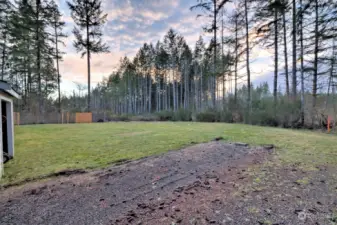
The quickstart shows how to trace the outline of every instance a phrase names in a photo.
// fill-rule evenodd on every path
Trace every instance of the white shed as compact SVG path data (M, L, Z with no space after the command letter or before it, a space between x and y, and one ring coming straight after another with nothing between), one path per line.
M1 123L0 130L2 135L0 135L1 140L0 155L0 179L3 174L3 164L5 160L8 160L14 157L14 127L13 104L13 99L21 99L20 95L11 87L11 85L4 81L0 81L0 99L1 103L0 106L0 110L2 121L2 125Z

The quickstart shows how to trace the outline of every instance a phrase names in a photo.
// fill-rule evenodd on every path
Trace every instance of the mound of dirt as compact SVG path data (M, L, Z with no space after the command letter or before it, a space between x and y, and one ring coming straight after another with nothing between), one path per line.
M335 205L333 196L337 189L336 181L327 167L321 170L307 172L299 170L295 167L285 168L267 167L264 163L272 157L272 147L251 148L244 143L228 144L217 141L193 146L178 151L173 151L160 156L150 157L109 168L104 170L66 177L57 177L52 180L38 183L30 183L22 187L11 187L0 193L0 224L183 224L316 224L327 224L335 219L333 212Z

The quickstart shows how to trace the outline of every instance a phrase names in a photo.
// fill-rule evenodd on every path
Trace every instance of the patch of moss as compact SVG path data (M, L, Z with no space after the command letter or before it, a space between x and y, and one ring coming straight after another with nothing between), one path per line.
M297 184L301 184L305 185L309 184L310 179L307 177L303 177L305 178L299 179L296 181Z
M252 213L253 214L257 214L261 211L257 208L255 207L248 207L248 212Z

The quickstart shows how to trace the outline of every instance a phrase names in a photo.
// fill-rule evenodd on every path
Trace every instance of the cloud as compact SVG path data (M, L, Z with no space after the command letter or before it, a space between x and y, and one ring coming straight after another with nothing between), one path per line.
M132 57L145 42L150 43L154 43L163 37L171 25L174 26L174 22L185 21L177 28L178 32L187 34L187 40L192 42L195 37L195 41L199 35L199 28L194 25L191 29L192 20L188 17L195 19L194 15L187 15L188 10L181 10L176 8L181 4L180 0L165 1L163 0L126 0L122 1L118 0L104 0L103 5L104 10L108 15L108 20L103 29L104 35L102 40L110 46L111 54L105 54L93 55L91 61L92 81L97 82L101 81L102 77L110 74L118 64L119 58L127 55ZM66 29L69 35L65 40L67 47L62 49L68 53L64 56L64 60L61 65L61 71L63 75L63 79L86 83L87 77L87 73L86 58L81 59L79 53L73 48L74 36L71 32L74 25L70 13L65 4L60 3L63 15L63 20L67 22ZM198 35L193 35L194 30Z
M101 81L104 76L108 76L118 65L121 57L128 56L132 58L144 43L151 43L155 44L158 40L162 40L169 28L175 29L178 33L182 34L189 45L193 48L200 35L203 35L205 42L209 40L211 34L205 34L202 29L203 26L210 22L207 18L196 18L198 12L190 11L190 7L198 2L194 0L102 0L103 11L108 14L107 21L103 28L104 35L102 39L110 48L111 53L107 54L98 54L92 55L91 62L91 74L93 86L97 83ZM70 13L65 1L60 1L59 4L63 14L63 20L67 22L65 31L69 36L65 40L67 46L61 49L67 52L60 66L63 81L66 90L73 81L87 84L87 65L86 58L81 59L80 54L76 52L73 46L74 36L71 32L74 26ZM254 49L251 54L253 58L262 58L252 64L252 77L259 77L254 74L264 74L272 68L265 65L270 65L269 59L271 55L268 51L261 49ZM244 76L244 70L240 71ZM235 6L229 6L230 9Z
M112 8L114 7L109 5L111 4L107 4L107 8L108 8L107 12L108 16L107 19L110 20L114 20L118 19L120 21L125 22L129 21L130 18L131 20L134 11L130 1L126 0L127 1L120 1L125 3L121 4L118 4L120 5L116 8ZM113 0L112 2L114 2Z
M144 9L139 11L139 15L143 17L143 18L151 21L155 21L159 20L166 19L169 15L163 12L156 12L148 9Z
M68 24L69 26L69 24L73 24L74 23L72 17L71 16L63 15L61 16L61 20Z
M101 81L104 76L108 76L118 64L120 58L124 56L127 53L119 51L120 52L114 52L107 54L93 54L91 58L91 79L93 83L97 83ZM60 71L63 79L83 83L87 83L87 67L86 60L87 60L86 56L81 59L80 54L75 54L71 53L73 54L68 54L64 56L64 60L60 64Z
M195 23L195 14L189 12L190 5L196 2L192 0L116 0L102 0L103 11L108 14L107 21L103 28L104 35L102 39L110 48L111 53L107 54L98 54L92 55L91 62L91 79L93 86L97 83L101 81L103 77L108 76L118 65L121 57L127 56L132 58L144 43L151 43L155 44L158 40L162 39L170 27L172 27L185 36L188 43L195 43L201 32L201 28L200 23ZM63 56L63 60L60 64L60 68L65 91L70 88L74 88L72 82L78 82L83 84L87 84L87 64L86 57L81 58L73 46L74 36L71 31L75 25L70 15L70 12L65 1L58 1L62 14L62 18L66 23L65 32L69 35L64 41L67 47L61 47L62 51L67 52L67 54Z

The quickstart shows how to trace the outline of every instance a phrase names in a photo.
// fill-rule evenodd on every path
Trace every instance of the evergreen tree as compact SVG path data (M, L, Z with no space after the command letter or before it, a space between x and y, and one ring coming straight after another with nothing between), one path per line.
M213 33L213 37L212 44L211 48L214 50L213 55L213 74L211 80L211 84L212 107L215 107L216 101L216 77L217 69L216 71L217 55L217 28L218 30L217 22L217 18L221 9L229 0L198 0L198 4L197 4L189 9L194 10L198 9L204 11L207 17L211 17L212 18L212 22L211 26L205 26L204 29L207 32Z
M61 44L65 45L63 41L62 42L62 38L65 38L66 36L62 31L65 26L65 21L64 23L61 19L62 15L59 10L58 7L54 1L54 0L50 2L49 10L50 8L51 19L50 24L54 31L54 36L53 41L55 45L55 55L56 65L57 79L58 99L58 104L59 112L61 112L61 97L60 84L61 78L60 74L59 63L62 59L62 52L60 52L59 48L59 44Z
M258 36L264 40L262 43L264 45L268 48L274 46L274 85L273 89L274 103L274 110L276 110L278 89L278 85L279 67L278 69L279 61L279 57L278 53L279 45L279 35L278 37L279 29L279 22L280 24L279 12L285 11L285 7L280 0L276 0L267 2L263 1L257 1L260 6L256 11L255 19L259 21L263 19L269 18L270 22L265 23L260 27L258 29Z
M91 77L90 66L90 59L92 53L97 53L108 52L109 50L108 46L103 43L101 37L102 37L101 26L106 22L107 14L103 14L101 0L73 0L73 2L67 2L69 7L71 11L71 15L77 27L74 28L73 33L75 35L76 41L74 42L74 46L78 52L81 52L81 56L87 55L88 84L88 104L87 108L90 112L90 94L91 90L90 81Z
M297 17L296 0L292 0L292 94L293 100L295 100L297 95Z
M54 86L47 85L48 81L57 81L54 78L55 74L53 68L54 67L48 64L53 64L52 58L54 57L54 50L51 42L49 41L52 39L51 35L48 31L49 26L51 19L51 15L49 12L49 6L47 1L36 0L32 6L33 18L32 22L31 27L33 31L33 37L32 44L35 51L36 56L33 62L33 67L37 81L37 91L39 110L39 122L43 122L44 106L44 97L48 97L47 96L48 91L44 91L47 89Z
M19 88L24 94L24 104L29 104L28 109L32 105L32 101L36 101L39 109L39 122L43 122L42 116L44 109L44 101L55 89L56 75L53 66L54 51L51 40L53 38L49 32L51 17L48 2L42 2L38 0L34 1L21 0L17 4L17 9L12 11L9 17L8 24L8 39L10 46L8 50L8 64L10 72L7 79L15 86ZM28 97L31 103L27 103ZM35 100L34 95L39 98Z
M1 58L0 65L1 72L0 77L1 75L1 80L4 80L7 67L6 65L8 62L8 39L9 33L8 35L9 29L9 17L12 10L12 4L7 0L2 0L4 1L0 1L0 50L0 54Z
M246 122L250 123L251 102L251 83L250 64L250 52L249 33L249 21L248 17L249 11L249 4L248 0L244 0L244 9L245 33L246 47L245 45L246 55L246 61L247 81L247 111L246 113L248 118L246 118Z
M205 58L204 59L206 50L204 42L202 37L201 35L196 43L195 48L193 54L194 67L195 79L195 99L195 107L197 111L201 110L203 107L203 101L204 97L203 88L204 79L203 74L203 66Z
M9 35L9 42L11 47L9 50L9 67L10 71L9 76L5 79L14 84L14 77L19 78L24 82L20 89L24 93L23 97L25 104L30 93L36 92L37 91L32 89L36 86L33 84L35 80L34 77L33 63L35 59L35 54L33 50L33 35L34 31L33 27L34 21L33 16L34 16L32 7L27 0L23 0L18 3L18 7L17 11L12 13L9 18L9 25L8 29Z
M177 78L177 74L179 57L179 53L181 42L182 37L176 33L173 29L170 29L164 38L164 47L169 57L169 69L170 75L169 79L172 80L173 109L175 112L178 108L178 97Z

